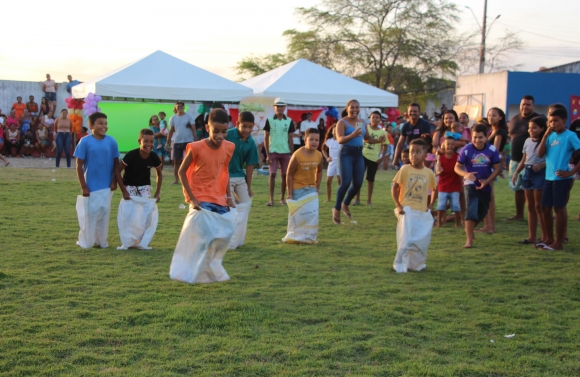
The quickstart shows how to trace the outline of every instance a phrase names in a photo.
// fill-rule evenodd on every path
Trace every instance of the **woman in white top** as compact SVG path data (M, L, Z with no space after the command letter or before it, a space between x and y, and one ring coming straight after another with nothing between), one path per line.
M42 91L46 93L45 94L47 102L49 102L50 108L54 113L56 109L56 93L58 89L58 84L53 80L51 78L50 74L46 74L46 81L44 81L42 87Z

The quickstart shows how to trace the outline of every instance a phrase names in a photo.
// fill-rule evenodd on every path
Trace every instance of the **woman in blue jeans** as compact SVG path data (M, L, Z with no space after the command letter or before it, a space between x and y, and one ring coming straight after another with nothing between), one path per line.
M358 101L353 99L348 101L345 108L347 115L337 122L336 130L337 140L342 146L339 158L339 166L341 179L341 183L337 192L336 202L333 211L333 222L340 225L340 213L341 209L349 219L353 218L348 207L350 203L362 186L364 175L364 159L362 154L363 144L363 140L370 144L382 142L386 139L383 137L376 139L369 135L365 122L359 118L360 109L360 105Z
M59 117L54 124L56 144L57 146L56 163L56 167L59 167L60 163L61 156L64 148L67 162L67 167L70 168L71 166L71 155L70 148L71 150L72 132L72 124L71 120L67 118L69 112L65 109L62 109Z

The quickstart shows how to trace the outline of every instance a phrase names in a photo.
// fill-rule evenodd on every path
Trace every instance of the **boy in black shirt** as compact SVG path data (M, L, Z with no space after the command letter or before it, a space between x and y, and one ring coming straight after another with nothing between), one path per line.
M150 172L151 168L155 168L157 173L156 190L154 197L158 202L160 199L160 191L162 183L162 161L156 153L152 153L154 146L154 132L149 129L141 129L138 141L140 147L127 153L119 164L115 173L119 187L123 194L124 199L129 200L131 196L138 196L147 198L151 198L151 185ZM121 179L121 172L126 171Z

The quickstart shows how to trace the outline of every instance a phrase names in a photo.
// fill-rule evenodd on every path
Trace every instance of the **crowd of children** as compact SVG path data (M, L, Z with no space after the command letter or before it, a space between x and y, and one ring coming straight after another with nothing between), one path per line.
M476 226L488 218L493 201L493 183L504 170L505 160L502 150L507 143L505 113L494 107L488 113L488 123L479 122L470 129L468 141L460 117L452 109L443 114L443 125L435 132L437 147L431 135L423 135L410 141L401 154L402 165L393 180L392 195L398 217L427 212L436 214L436 223L439 228L449 221L446 210L450 209L456 227L464 226L466 238L464 248L474 247ZM331 182L336 175L341 185L333 212L335 223L340 224L337 214L342 210L347 217L353 217L348 210L348 199L353 199L360 187L350 186L354 175L367 171L368 191L367 204L371 205L374 178L391 145L387 132L380 127L381 114L373 111L368 125L358 117L359 102L349 100L346 117L328 129L324 139L322 153L318 149L322 137L317 127L304 130L305 144L292 154L283 173L288 200L297 201L310 194L318 194L322 179L323 158L328 162L326 187L327 201L331 200ZM523 185L528 203L529 234L521 243L549 250L562 249L567 237L567 204L574 176L580 169L580 143L575 128L571 131L566 129L567 111L561 104L549 107L548 120L540 116L529 121L529 137L523 147L524 157L519 164L513 179L523 171ZM209 114L206 127L208 137L200 141L185 143L182 163L178 169L185 200L194 212L204 210L223 215L240 204L251 202L253 195L251 188L253 169L258 160L257 146L251 135L255 118L251 112L241 112L234 128L229 127L229 119L226 110L215 109ZM77 159L77 172L83 196L87 197L99 190L115 190L118 184L125 201L135 196L151 198L150 168L157 170L157 185L153 197L159 201L162 179L162 156L155 152L166 140L160 126L165 114L151 117L151 129L143 129L138 137L139 148L127 153L120 163L116 141L108 135L106 114L96 113L88 118L92 134L79 142L74 154ZM268 133L282 139L269 145L289 147L292 140L287 123L275 121L285 119L276 115L269 120ZM345 185L340 179L348 169L351 182ZM542 238L535 236L538 222L541 228ZM553 231L553 212L556 219L556 235ZM283 102L277 100L275 107L282 107ZM268 159L276 152L269 150ZM358 166L359 155L364 162Z

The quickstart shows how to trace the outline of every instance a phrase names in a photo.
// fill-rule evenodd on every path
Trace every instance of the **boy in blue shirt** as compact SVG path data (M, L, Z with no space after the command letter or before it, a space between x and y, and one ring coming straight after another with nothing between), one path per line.
M567 113L566 108L552 108L549 114L547 130L538 148L538 157L546 157L546 176L542 199L543 215L547 230L547 238L537 245L545 250L562 250L567 227L567 215L566 206L569 192L572 186L574 174L580 169L580 162L571 170L569 164L572 155L580 149L580 140L574 132L566 129ZM553 228L552 207L556 215L556 237L554 240Z
M76 168L77 174L82 191L82 196L90 198L94 193L96 197L106 197L103 190L107 190L108 203L100 203L101 209L97 219L90 219L92 215L89 204L89 209L87 215L89 222L96 223L99 229L91 230L97 232L101 231L105 238L108 230L108 216L110 208L110 200L111 196L110 191L116 190L117 184L114 175L115 170L119 162L119 153L116 141L111 136L105 135L108 129L107 122L107 116L99 112L89 115L89 124L92 134L82 138L76 148L74 154L77 160ZM102 248L108 246L105 239L98 242ZM102 210L103 206L109 206L107 211ZM102 218L105 211L107 218ZM91 248L94 245L84 245Z
M499 154L494 146L487 143L487 126L481 123L474 126L472 130L472 143L467 144L461 151L455 167L455 172L459 175L463 177L466 202L465 228L466 236L466 243L462 248L469 248L473 247L475 226L484 219L487 214L491 200L492 190L490 184L501 172L501 160Z

